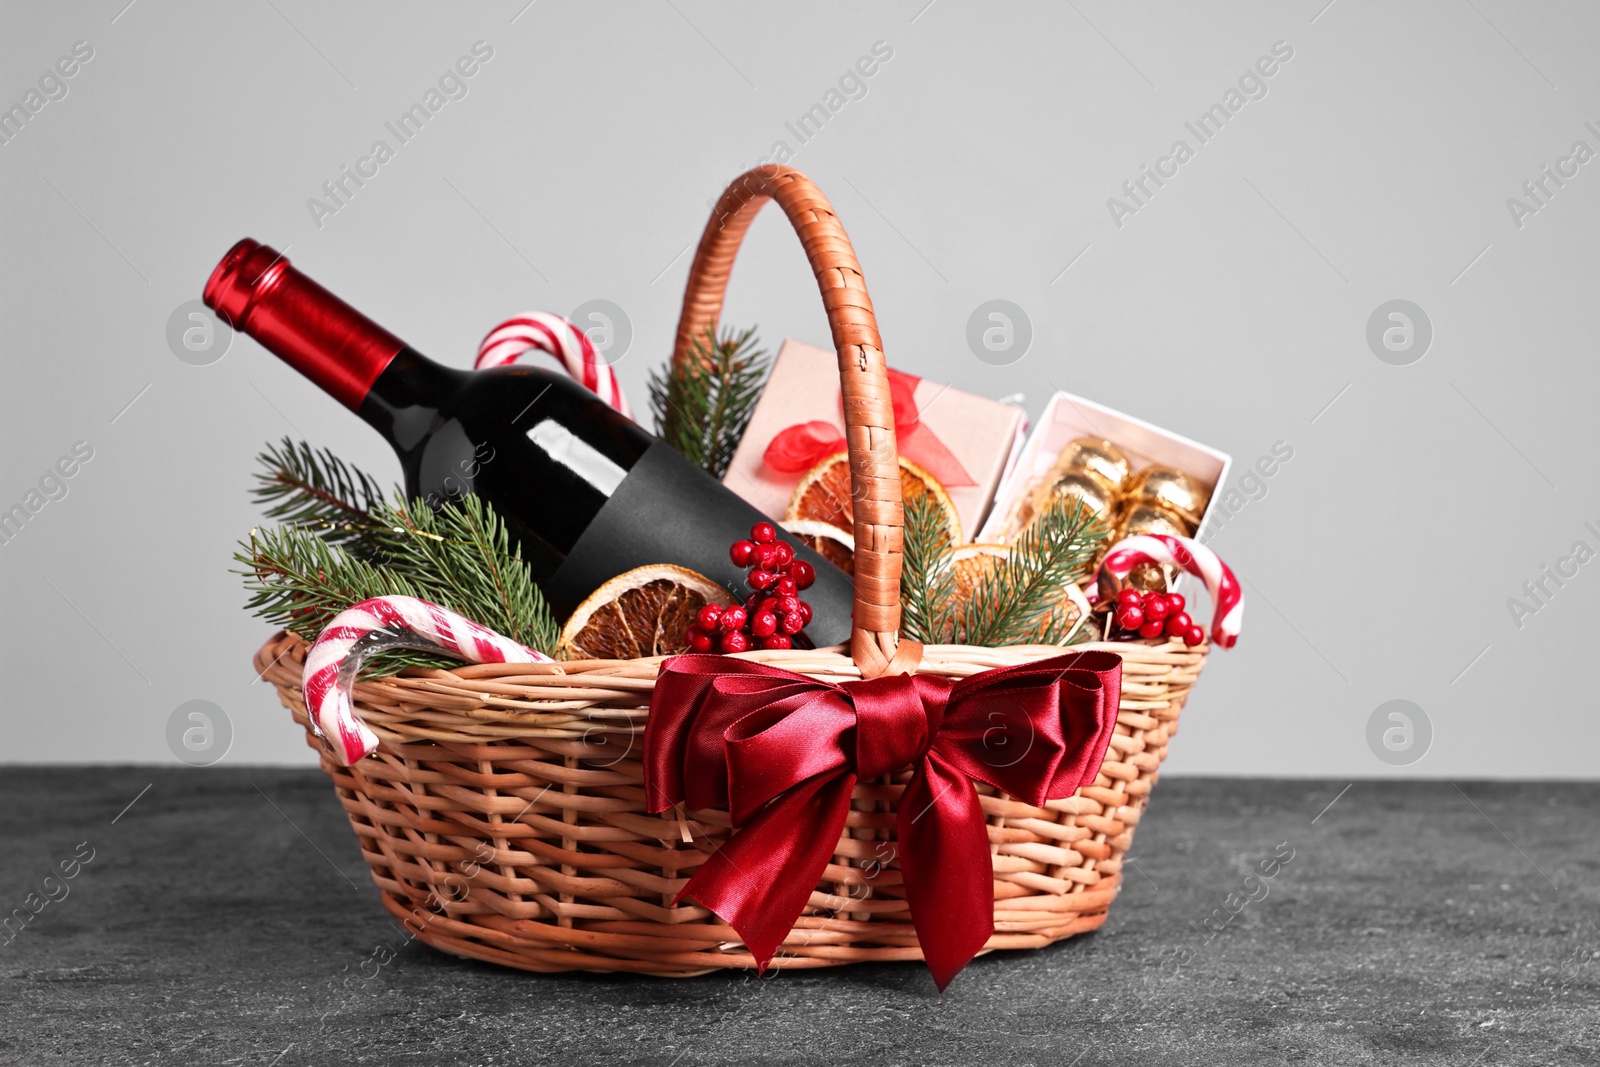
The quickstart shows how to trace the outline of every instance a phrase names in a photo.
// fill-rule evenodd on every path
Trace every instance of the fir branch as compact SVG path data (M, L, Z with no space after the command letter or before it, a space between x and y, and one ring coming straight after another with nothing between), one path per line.
M338 613L363 600L383 595L401 595L429 599L421 586L386 566L355 557L342 547L331 545L306 526L288 526L255 530L233 558L249 569L236 572L244 575L248 610L311 643ZM369 659L362 676L385 676L408 666L447 667L460 665L457 660L413 650L394 650Z
M255 476L258 483L250 492L267 517L286 524L309 527L327 543L344 547L364 558L371 558L376 546L371 512L383 503L383 492L376 479L339 458L329 449L314 450L306 441L296 442L286 436L278 445L271 445L257 457L262 469Z
M901 630L905 637L925 643L942 643L950 640L955 587L948 520L930 493L909 500L904 507L903 562L901 584L902 612Z
M1081 580L1093 562L1105 534L1104 526L1079 500L1058 498L1012 542L1008 553L985 578L961 607L954 631L960 643L994 647L1020 643L1038 643L1052 631L1063 632L1053 619L1062 602L1062 589Z
M694 338L691 357L673 363L665 373L652 372L649 389L658 435L680 453L718 479L724 475L761 394L770 365L768 355L757 347L754 328L737 333L725 330L719 339L710 327L703 338Z
M508 527L488 503L474 494L466 494L434 511L419 499L409 510L394 503L375 510L374 515L383 529L379 536L386 564L400 573L416 576L431 600L534 649L553 655L561 631L525 563L513 551Z
M371 558L363 558L349 544L331 544L318 529L301 524L255 530L234 558L243 565L249 610L311 642L340 611L375 596L406 595L440 605L546 654L553 654L560 630L524 562L511 551L509 530L490 506L475 495L466 495L435 512L419 501L411 511L396 504L378 505L369 517ZM458 667L458 660L421 651L395 650L372 658L363 676L382 676L407 666Z

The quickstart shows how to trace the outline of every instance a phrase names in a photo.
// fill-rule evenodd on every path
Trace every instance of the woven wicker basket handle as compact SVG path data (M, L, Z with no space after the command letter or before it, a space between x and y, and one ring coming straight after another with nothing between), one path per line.
M898 641L903 513L892 404L879 332L856 255L829 202L811 181L793 168L768 164L741 175L722 194L702 236L690 273L675 345L674 360L693 359L693 340L717 326L733 261L755 215L769 199L778 202L800 239L820 289L838 356L852 481L855 587L851 656L865 678L914 670L921 654L918 644Z

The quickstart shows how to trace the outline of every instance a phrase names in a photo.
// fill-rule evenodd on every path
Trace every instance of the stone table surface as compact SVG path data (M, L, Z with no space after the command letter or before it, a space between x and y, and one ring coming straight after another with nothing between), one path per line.
M0 932L0 1065L231 1064L289 1067L302 1064L753 1064L1230 1064L1600 1064L1600 783L1561 783L1167 779L1137 835L1124 889L1103 930L1041 950L980 957L940 996L920 964L867 965L758 978L739 972L676 980L597 975L536 976L449 957L407 939L381 909L331 786L315 769L0 768L0 910L46 902L19 932ZM1273 852L1292 856L1270 880L1245 880ZM75 878L44 881L64 861Z

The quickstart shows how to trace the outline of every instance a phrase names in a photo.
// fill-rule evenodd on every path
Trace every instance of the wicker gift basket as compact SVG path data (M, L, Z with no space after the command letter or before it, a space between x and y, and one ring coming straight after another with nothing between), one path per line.
M356 682L355 709L381 741L376 753L346 768L333 760L313 733L301 690L307 644L282 632L259 649L254 662L319 750L388 911L422 941L446 953L538 972L589 970L682 976L759 964L731 927L693 900L674 901L688 879L730 833L726 810L647 812L641 743L662 658L472 665ZM692 339L717 322L733 260L756 213L769 199L778 202L801 240L827 311L841 374L854 493L855 578L854 629L849 648L747 652L739 657L837 683L910 671L953 679L1060 655L1054 646L920 646L899 640L902 517L893 416L881 342L857 257L829 203L808 179L790 168L766 167L740 177L722 196L698 246L684 301L673 359L691 359ZM1068 797L1035 805L977 786L993 865L994 933L983 950L1035 948L1100 927L1121 884L1122 865L1184 703L1210 648L1168 639L1073 646L1120 655L1123 679L1114 732L1096 778ZM859 781L834 855L771 966L797 969L923 957L891 847L908 770Z

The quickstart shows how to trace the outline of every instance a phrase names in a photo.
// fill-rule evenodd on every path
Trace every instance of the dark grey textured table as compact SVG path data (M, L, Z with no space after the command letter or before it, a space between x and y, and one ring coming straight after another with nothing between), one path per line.
M0 937L0 1065L42 1064L436 1064L608 1063L1039 1064L1597 1064L1600 1048L1600 784L1558 784L1169 780L1158 787L1121 895L1104 930L1037 952L993 954L975 961L941 998L919 964L870 965L757 979L737 973L682 980L522 974L444 956L406 939L379 906L328 782L315 771L0 768L0 909L52 899L17 933ZM1271 879L1247 882L1245 876L1276 849L1294 855ZM55 865L93 850L72 879L44 881Z

